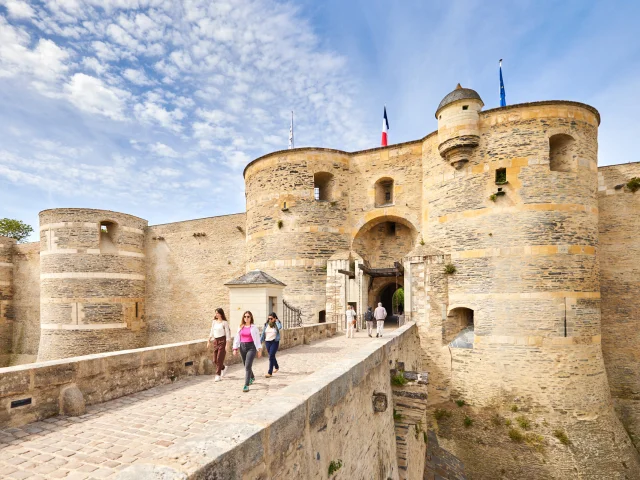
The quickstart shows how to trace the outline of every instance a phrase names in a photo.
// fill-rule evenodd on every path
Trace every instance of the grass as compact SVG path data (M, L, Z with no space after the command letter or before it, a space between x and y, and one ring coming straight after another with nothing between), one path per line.
M403 386L408 383L408 381L404 376L402 370L395 375L391 378L391 381L392 385L399 386Z
M489 198L492 202L496 202L497 196L494 194L493 194L489 196Z
M423 238L421 237L420 241L420 245L424 246L425 244L425 242Z
M531 426L531 421L524 416L522 415L515 418L516 421L523 430L530 430Z
M280 229L283 227L283 222L282 220L278 220L277 225L279 230Z
M343 460L339 459L336 461L331 461L328 468L328 475L329 477L339 470L343 465L342 461Z
M463 422L465 427L468 428L472 426L474 422L474 420L473 419L467 416L466 415Z
M517 412L518 410L518 406L516 405L512 405L511 407L511 411L513 412Z
M496 426L500 426L503 424L504 420L502 416L500 414L496 413L492 418L492 423Z
M544 437L541 435L533 433L527 433L525 436L525 442L530 446L539 452L544 452Z
M555 429L553 433L554 436L564 445L568 445L571 443L568 437L565 432L561 429Z
M402 418L402 414L398 413L396 409L393 409L393 417L394 421L400 421Z
M444 266L444 273L450 275L455 274L457 270L454 264L449 263Z
M456 400L455 403L456 403L458 407L462 407L466 404L464 400L460 399L458 400Z
M525 439L525 437L523 433L519 430L515 428L510 428L508 434L511 440L517 443L522 443Z
M444 418L448 418L452 415L450 411L443 409L435 409L433 413L433 415L436 420L440 420Z

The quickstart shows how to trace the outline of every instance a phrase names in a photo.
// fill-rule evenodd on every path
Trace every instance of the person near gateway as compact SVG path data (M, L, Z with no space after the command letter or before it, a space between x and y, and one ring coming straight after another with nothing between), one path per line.
M260 359L262 352L262 346L260 340L260 334L258 328L254 323L253 314L249 311L245 311L242 317L241 322L233 343L233 355L237 355L239 349L245 369L245 380L243 392L249 392L249 385L253 384L255 380L252 368L253 362L256 356Z
M356 325L357 320L356 319L356 313L352 305L348 305L347 309L345 313L346 317L346 334L347 338L354 338L354 333Z
M385 318L386 320L387 313L386 309L383 307L381 302L380 302L374 312L374 316L377 322L376 338L382 337L383 333Z
M371 306L368 306L367 312L365 313L364 317L366 322L368 335L370 337L372 337L373 326L374 322L374 314L373 310Z
M279 370L279 366L276 358L276 354L278 350L280 339L280 330L282 329L282 325L275 312L271 312L268 317L267 322L265 323L261 337L261 343L265 344L269 357L269 366L268 371L265 375L266 378L270 378L273 373L277 373Z
M231 337L229 325L224 312L223 308L216 308L214 318L210 332L209 338L207 344L207 350L213 343L213 357L212 359L216 367L216 373L214 381L219 382L223 376L226 370L224 363L226 352L227 341L230 341Z

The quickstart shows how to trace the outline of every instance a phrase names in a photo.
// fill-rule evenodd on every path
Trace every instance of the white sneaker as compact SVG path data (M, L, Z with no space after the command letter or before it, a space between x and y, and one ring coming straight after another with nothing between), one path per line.
M214 379L215 382L217 382L221 381L221 377L217 375L216 375Z
M223 370L221 372L221 377L224 377L225 374L227 369L227 366L225 366Z

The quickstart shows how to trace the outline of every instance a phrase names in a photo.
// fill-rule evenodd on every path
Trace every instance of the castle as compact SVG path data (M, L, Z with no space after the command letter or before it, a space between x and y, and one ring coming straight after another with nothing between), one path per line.
M620 422L634 435L640 435L640 334L639 329L640 255L640 197L626 183L640 175L640 163L597 167L597 135L601 115L591 106L569 101L542 101L486 110L478 92L458 86L435 109L439 129L419 140L352 153L320 148L302 148L270 153L245 166L246 213L151 226L145 220L126 214L94 209L53 209L40 212L40 243L18 245L0 237L0 356L4 365L169 343L205 337L215 307L229 308L228 281L252 270L261 270L285 284L284 300L301 310L304 322L340 321L349 302L359 311L382 300L388 306L397 287L404 287L404 318L418 324L424 369L430 373L429 402L461 397L479 406L518 397L535 407L564 417L583 438L575 443L587 453L589 443L598 444L598 462L609 464L611 472L624 472L621 448L629 440Z

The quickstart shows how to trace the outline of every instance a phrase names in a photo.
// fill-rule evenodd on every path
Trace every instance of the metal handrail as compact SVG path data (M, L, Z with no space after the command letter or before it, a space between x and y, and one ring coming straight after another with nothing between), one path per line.
M294 328L302 326L302 313L301 309L294 307L287 303L283 298L283 318L282 320L283 328Z

